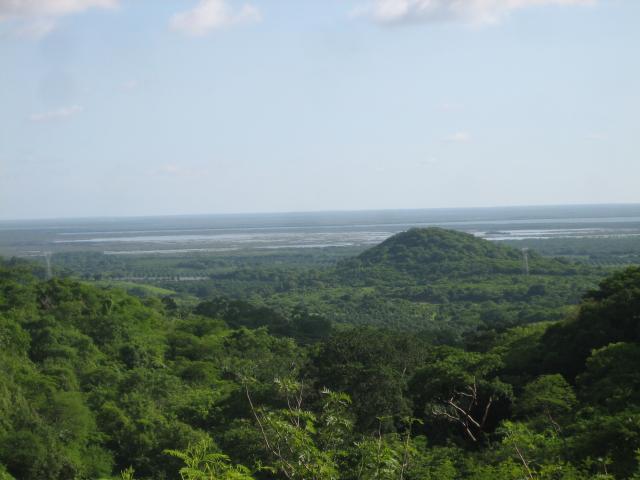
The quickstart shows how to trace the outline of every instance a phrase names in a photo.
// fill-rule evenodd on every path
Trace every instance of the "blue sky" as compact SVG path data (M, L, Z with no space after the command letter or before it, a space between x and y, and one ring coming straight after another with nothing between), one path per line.
M161 0L0 0L0 218L27 218L516 205L640 202L640 54L640 1L629 0Z

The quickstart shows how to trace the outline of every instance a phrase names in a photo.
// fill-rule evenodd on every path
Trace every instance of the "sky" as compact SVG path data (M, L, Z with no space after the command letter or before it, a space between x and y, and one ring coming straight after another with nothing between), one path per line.
M456 207L559 204L640 203L640 2L633 0L0 0L0 219Z

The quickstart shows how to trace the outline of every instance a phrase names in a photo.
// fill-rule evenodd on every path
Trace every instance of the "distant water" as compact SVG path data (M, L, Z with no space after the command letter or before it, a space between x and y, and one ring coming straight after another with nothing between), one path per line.
M0 255L36 255L40 252L79 251L98 251L110 254L121 254L219 252L242 250L274 250L288 248L353 247L377 244L394 234L415 227L437 226L465 231L490 240L507 240L541 238L628 236L640 234L640 205L595 205L591 206L559 206L459 209L396 210L378 211L194 216L131 218L115 218L0 222Z

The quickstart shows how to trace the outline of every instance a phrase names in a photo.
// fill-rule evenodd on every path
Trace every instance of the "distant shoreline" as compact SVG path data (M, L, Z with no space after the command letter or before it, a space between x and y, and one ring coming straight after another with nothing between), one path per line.
M610 209L623 210L629 210L640 215L640 203L600 203L596 204L571 204L525 205L488 206L472 207L437 207L415 208L363 209L299 211L263 212L215 213L152 215L128 215L116 216L110 215L85 217L81 216L32 218L0 218L0 226L12 224L25 224L51 222L73 223L80 222L104 222L164 219L202 219L263 218L286 217L291 218L324 216L341 217L353 215L364 216L374 216L382 214L410 215L429 214L438 216L465 213L499 213L511 212L530 213L543 210L567 213L571 210L595 210L601 212L601 217L608 217Z

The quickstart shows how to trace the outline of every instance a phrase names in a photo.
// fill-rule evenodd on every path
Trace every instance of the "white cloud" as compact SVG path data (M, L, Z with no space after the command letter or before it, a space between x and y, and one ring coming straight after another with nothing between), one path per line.
M467 132L456 132L444 138L444 141L452 143L467 143L471 141L471 135Z
M33 122L44 122L65 119L71 117L80 113L84 110L82 106L76 105L71 105L73 106L63 107L55 110L31 114L29 118Z
M20 23L15 30L15 34L20 37L31 38L40 38L45 36L56 29L56 21L50 18L38 18L20 22Z
M581 6L594 4L599 0L372 0L369 4L359 9L355 14L367 16L380 23L387 24L413 22L459 21L474 24L488 24L497 22L513 11L530 7L543 6Z
M34 38L38 38L46 35L55 29L58 19L64 16L79 13L95 8L114 8L118 6L119 0L0 0L0 22L7 21L15 23L14 32L19 36L26 36Z
M115 8L118 4L118 0L0 0L0 19L11 17L25 17L29 16L38 17L57 17L81 12L93 8Z
M170 21L170 29L190 35L195 36L202 36L214 30L244 23L252 23L261 21L261 13L254 5L246 4L238 9L234 9L228 4L226 0L201 0L193 9L179 13L173 16Z

